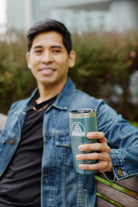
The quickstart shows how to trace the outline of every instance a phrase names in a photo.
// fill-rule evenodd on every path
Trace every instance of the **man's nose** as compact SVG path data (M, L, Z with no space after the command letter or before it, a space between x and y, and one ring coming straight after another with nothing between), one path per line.
M41 58L42 62L47 63L48 62L52 62L53 61L53 57L50 51L45 51L42 56L42 60Z

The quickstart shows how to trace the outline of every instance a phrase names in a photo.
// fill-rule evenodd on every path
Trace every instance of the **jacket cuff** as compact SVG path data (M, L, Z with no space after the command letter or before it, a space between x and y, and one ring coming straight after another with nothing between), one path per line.
M112 182L115 182L117 180L123 179L129 176L128 175L128 174L124 164L125 163L124 161L124 157L122 155L121 150L117 149L111 149L110 155L112 162L113 168L113 172L105 172L104 174L106 178L107 179Z

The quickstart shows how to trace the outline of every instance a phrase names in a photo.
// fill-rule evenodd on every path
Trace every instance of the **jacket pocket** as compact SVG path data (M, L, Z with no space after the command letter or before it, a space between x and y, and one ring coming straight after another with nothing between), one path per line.
M15 140L15 134L7 131L5 128L4 130L2 130L0 137L0 144L5 145L8 141L8 144L12 144L10 145L14 144Z
M7 130L5 129L1 131L0 138L0 145L2 145L6 143L8 139L8 136L6 136L7 132Z
M65 133L67 134L61 134L57 135L55 139L56 142L57 156L59 164L62 164L67 166L71 166L71 167L73 166L72 161L72 157L71 144L71 140L69 134L70 133Z
M10 161L11 160L13 155L15 151L17 142L16 143L15 135L6 131L7 130L3 130L0 137L0 177L8 165Z

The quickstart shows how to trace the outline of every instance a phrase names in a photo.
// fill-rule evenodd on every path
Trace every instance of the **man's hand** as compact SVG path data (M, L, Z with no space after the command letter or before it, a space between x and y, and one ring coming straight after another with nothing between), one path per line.
M84 170L98 170L98 171L103 173L104 172L112 172L112 164L110 156L110 148L107 143L107 139L105 138L104 133L100 132L90 132L87 134L87 138L92 139L96 139L99 141L96 143L84 144L79 146L79 150L82 151L96 151L96 152L85 154L80 154L76 155L76 159L79 160L98 160L98 162L94 164L80 164L79 167Z

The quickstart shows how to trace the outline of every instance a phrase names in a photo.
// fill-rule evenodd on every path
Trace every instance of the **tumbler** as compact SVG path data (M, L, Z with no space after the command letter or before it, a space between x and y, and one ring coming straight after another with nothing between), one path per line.
M79 164L92 164L98 162L95 160L85 160L81 161L76 159L76 155L78 154L87 153L91 153L95 151L79 151L79 148L78 150L79 145L93 143L97 142L97 140L93 139L88 139L86 135L87 135L88 132L97 131L97 115L95 110L91 109L77 109L79 110L74 110L69 112L69 124L70 130L71 144L73 160L73 165L74 171L80 174L92 174L98 172L95 170L83 170L79 168Z

